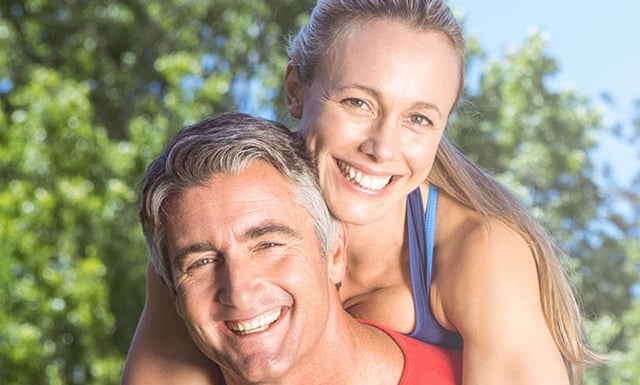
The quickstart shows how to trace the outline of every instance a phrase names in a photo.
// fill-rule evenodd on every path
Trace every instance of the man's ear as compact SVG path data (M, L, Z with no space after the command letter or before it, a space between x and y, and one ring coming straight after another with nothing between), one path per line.
M175 285L171 284L159 273L154 269L153 272L157 278L157 279L167 290L171 299L174 303L178 315L182 317L182 313L179 304L178 297Z
M287 65L284 84L285 100L288 111L294 118L301 119L302 114L304 86L298 76L298 72L297 68L293 62L289 61Z
M336 236L335 236L330 250L327 256L328 262L328 276L330 281L339 288L345 276L347 263L347 245L348 241L345 227L341 222Z
M163 279L163 282L167 287L170 294L171 299L174 301L174 305L177 313L182 319L184 315L181 308L179 298L175 284L170 284Z

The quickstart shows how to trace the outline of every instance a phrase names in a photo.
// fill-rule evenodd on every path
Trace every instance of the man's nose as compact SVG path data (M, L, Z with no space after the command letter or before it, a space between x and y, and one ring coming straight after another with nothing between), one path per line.
M219 270L216 279L219 282L218 287L217 299L221 304L237 308L249 307L255 299L258 292L257 288L260 282L256 268L249 263L231 260L227 258L224 263L223 268Z

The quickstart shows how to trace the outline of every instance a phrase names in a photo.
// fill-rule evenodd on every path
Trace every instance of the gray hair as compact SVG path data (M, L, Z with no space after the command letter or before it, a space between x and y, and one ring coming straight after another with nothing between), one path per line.
M460 59L460 82L456 101L462 95L464 79L464 60L465 42L460 24L443 0L319 0L312 11L310 19L289 42L287 50L290 61L297 69L298 78L307 85L312 81L316 68L323 58L327 57L336 44L340 44L348 33L357 24L375 19L389 19L404 23L410 28L420 31L431 31L441 33L447 37L458 54Z
M171 143L166 146L162 154L149 165L142 183L142 202L140 212L140 219L147 244L149 260L168 285L174 288L172 269L166 250L166 223L168 219L165 210L166 203L191 187L206 185L215 173L236 174L254 162L265 161L275 168L290 181L291 190L296 200L311 216L322 254L326 255L337 233L338 222L330 213L323 198L312 163L303 141L279 123L239 113L225 113L184 128L176 134Z

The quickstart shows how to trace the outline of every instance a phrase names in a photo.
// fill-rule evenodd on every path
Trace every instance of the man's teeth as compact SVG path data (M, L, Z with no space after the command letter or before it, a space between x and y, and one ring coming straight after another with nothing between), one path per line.
M252 320L244 322L238 321L227 321L226 323L228 328L238 334L244 335L262 331L266 330L269 327L279 318L282 312L282 308L268 313L266 313Z
M342 161L338 161L338 165L342 173L345 177L353 183L363 188L370 190L376 191L380 190L386 186L391 180L391 176L381 177L363 174L349 165Z

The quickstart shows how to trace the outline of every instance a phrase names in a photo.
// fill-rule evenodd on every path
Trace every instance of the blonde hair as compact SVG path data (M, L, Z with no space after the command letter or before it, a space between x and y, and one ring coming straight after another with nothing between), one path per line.
M583 334L580 309L572 287L560 262L563 253L557 248L544 228L536 221L531 216L515 196L502 185L463 155L460 151L444 137L438 149L432 170L427 181L437 186L459 202L479 212L484 216L495 218L519 233L531 250L536 264L542 309L548 326L567 367L572 383L577 384L582 383L582 374L585 366L594 364L604 359L590 348Z
M541 225L535 221L515 196L498 182L466 157L446 137L445 136L440 143L428 181L442 190L459 202L488 217L496 219L518 232L529 246L536 263L542 307L548 326L567 367L572 383L581 383L584 366L602 360L588 345L582 331L580 309L572 287L560 262L561 253ZM333 48L345 39L350 28L355 25L375 19L389 19L404 23L415 30L439 32L446 36L459 54L460 66L460 82L457 100L461 97L464 81L464 58L465 44L460 24L443 0L319 0L313 10L309 21L290 41L287 51L291 62L296 68L299 79L306 84L311 83L316 68Z

